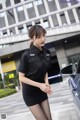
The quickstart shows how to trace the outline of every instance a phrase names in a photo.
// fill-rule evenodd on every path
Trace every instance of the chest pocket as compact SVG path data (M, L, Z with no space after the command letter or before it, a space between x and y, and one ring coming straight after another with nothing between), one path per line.
M41 66L41 63L39 58L37 57L39 56L34 55L30 55L29 58L29 68L34 70L38 70Z

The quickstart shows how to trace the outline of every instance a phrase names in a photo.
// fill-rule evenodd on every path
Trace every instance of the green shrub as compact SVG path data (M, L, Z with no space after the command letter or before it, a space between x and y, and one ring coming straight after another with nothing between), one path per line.
M1 80L0 82L0 89L4 88L3 87L3 84Z
M10 95L17 92L16 89L0 89L0 98Z
M9 88L15 88L15 84L13 83L9 84L6 86Z

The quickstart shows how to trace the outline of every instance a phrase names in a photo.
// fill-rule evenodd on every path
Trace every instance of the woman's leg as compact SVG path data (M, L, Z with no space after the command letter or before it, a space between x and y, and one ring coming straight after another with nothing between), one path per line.
M50 108L49 104L48 99L44 101L40 103L40 104L42 108L44 113L48 120L52 120L50 109Z
M48 120L45 115L43 111L42 110L41 106L39 104L35 104L37 105L34 105L30 107L29 108L36 120Z

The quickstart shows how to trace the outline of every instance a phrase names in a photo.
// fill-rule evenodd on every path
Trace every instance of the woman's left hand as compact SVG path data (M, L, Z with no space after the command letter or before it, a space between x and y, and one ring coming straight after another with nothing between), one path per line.
M49 86L49 92L48 93L49 95L52 94L53 91L51 85L48 84L50 83L45 83L48 88Z

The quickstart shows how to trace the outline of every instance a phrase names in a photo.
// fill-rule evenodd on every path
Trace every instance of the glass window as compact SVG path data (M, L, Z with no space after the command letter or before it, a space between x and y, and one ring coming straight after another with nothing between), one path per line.
M37 19L36 21L35 19L35 24L40 25L41 25L40 20L41 19Z
M19 22L24 21L26 19L25 16L23 8L23 6L20 6L16 8L16 11L19 11L17 13Z
M0 17L4 17L4 12L2 13L0 13Z
M30 4L26 4L27 8L28 17L31 18L37 17L36 16L35 9L34 10L33 3L28 3Z
M68 10L68 12L71 23L75 23L76 22L73 14L72 10Z
M0 4L0 9L2 9L2 4Z
M28 30L32 27L32 23L27 23L26 25Z
M0 28L7 26L5 25L5 21L4 17L5 15L3 11L1 14L0 12Z
M68 58L69 64L75 64L76 66L74 67L77 67L77 65L80 59L80 54L76 54L76 55L69 56Z
M6 7L12 6L11 5L10 0L6 0Z
M2 33L0 30L0 37Z
M19 33L25 33L26 31L23 26L24 25L19 25L21 26L18 26Z
M56 4L54 0L49 1L49 0L48 1L48 3L50 12L58 10L57 9Z
M50 26L48 17L44 17L46 18L43 18L43 24L44 28L49 28Z
M44 3L43 4L39 4L37 8L38 8L39 14L40 15L42 15L46 13L46 11ZM43 2L43 1L42 0L42 2Z
M64 13L60 13L61 20L63 25L64 25L68 22L66 22L65 14Z
M20 5L18 8L17 6L17 11L22 11L23 9L22 5L21 7Z
M37 5L38 5L42 4L42 0L36 0L35 3Z
M48 28L49 26L49 24L47 20L45 20L43 24L44 26L44 28Z
M3 30L3 32L2 30L3 36L7 36L7 30Z
M51 16L53 17L52 18L54 26L59 26L58 20L56 14L55 14Z
M52 0L47 0L50 1L54 1Z
M0 45L0 48L2 48L2 45Z
M70 0L72 6L73 5L80 3L77 1L79 0Z
M33 7L32 3L28 3L27 5L26 3L26 8L29 9L29 8Z
M17 4L21 2L21 0L14 0L14 3Z
M76 0L78 1L79 4L80 2L80 0Z
M61 9L67 7L68 7L68 6L67 2L69 1L63 0L58 0L59 2L60 7Z
M10 33L11 35L16 34L15 29L13 26L11 29L10 27Z
M15 18L14 14L13 9L9 9L11 10L6 11L7 16L9 25L16 23L15 22Z
M79 20L80 18L80 7L76 8L76 10Z
M38 25L42 25L41 24L40 22L38 22L34 24Z

